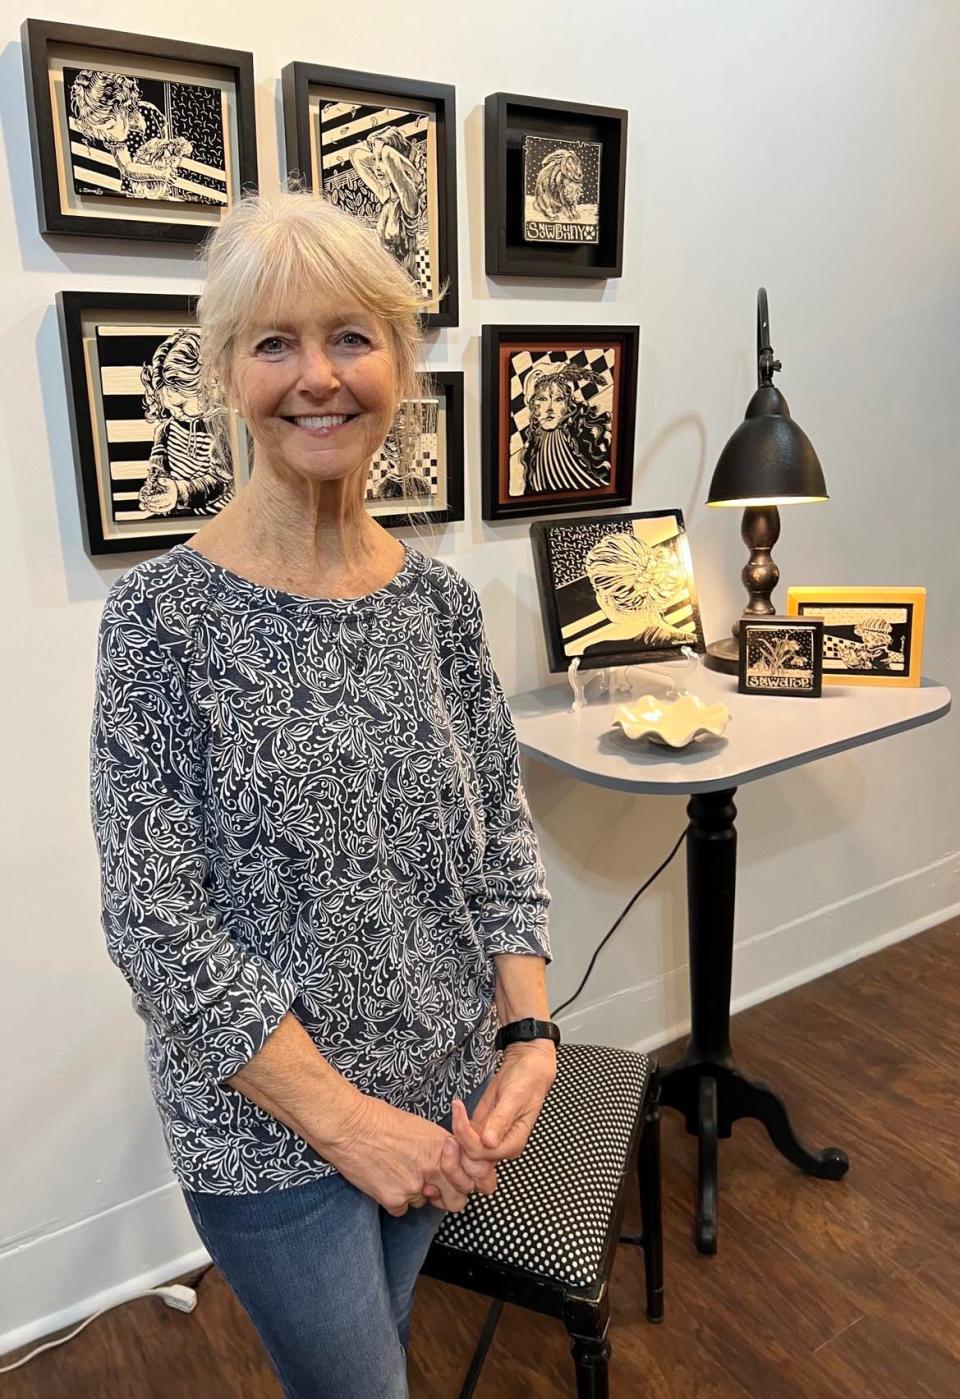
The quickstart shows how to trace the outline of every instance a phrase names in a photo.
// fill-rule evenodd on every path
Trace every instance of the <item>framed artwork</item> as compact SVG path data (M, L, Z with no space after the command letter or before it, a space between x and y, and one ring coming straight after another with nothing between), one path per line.
M739 693L801 697L820 697L822 692L823 624L818 618L770 616L763 617L741 617L738 626L739 660Z
M63 291L57 297L85 550L94 555L167 548L187 540L203 522L220 511L249 476L247 440L240 419L230 414L229 455L222 451L210 425L226 410L215 394L212 401L201 385L199 336L190 296Z
M926 591L923 587L894 588L884 587L800 587L788 588L787 609L790 616L819 618L823 624L823 680L828 684L916 687L920 686Z
M525 131L523 138L524 221L523 234L525 241L543 243L598 243L599 180L602 145L597 143L537 136Z
M436 522L463 521L464 512L463 373L447 371L430 371L431 394L417 404L419 423L419 445L412 473L401 474L399 467L406 404L401 405L394 428L371 463L365 498L366 510L385 527Z
M632 513L599 520L588 516L564 521L537 521L530 528L541 608L551 673L566 671L576 656L582 668L629 665L673 659L682 646L702 653L705 648L687 535L680 510Z
M635 326L569 327L484 326L482 332L482 430L483 518L489 520L630 505L632 498L639 328Z
M375 229L384 245L417 283L425 299L425 323L430 328L458 325L458 303L455 89L451 86L294 62L283 68L282 81L287 171Z
M64 23L27 19L21 30L40 232L198 243L217 225L245 187L257 187L257 168L252 54L248 53Z
M485 100L485 135L486 275L604 278L622 276L626 166L627 111L496 92Z

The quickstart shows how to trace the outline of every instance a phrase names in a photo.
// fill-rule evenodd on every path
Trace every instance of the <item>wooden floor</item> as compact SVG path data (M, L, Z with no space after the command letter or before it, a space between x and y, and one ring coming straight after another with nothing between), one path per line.
M616 1399L846 1399L953 1399L960 1394L960 925L958 919L737 1016L733 1036L740 1066L783 1092L796 1128L809 1145L841 1145L852 1160L843 1183L810 1181L777 1156L758 1124L741 1123L721 1146L720 1248L716 1258L702 1258L692 1248L690 1222L695 1176L695 1142L682 1132L677 1113L664 1113L667 1320L655 1328L643 1320L641 1256L627 1245L618 1252L612 1287L611 1394ZM0 1378L2 1399L278 1399L281 1393L254 1330L215 1269L201 1278L198 1309L190 1316L171 1311L155 1299L138 1299L94 1321L77 1339ZM487 1309L483 1299L423 1278L418 1287L410 1368L411 1399L453 1399ZM507 1307L477 1389L477 1399L545 1399L574 1393L567 1339L559 1322ZM625 1227L640 1227L632 1197Z

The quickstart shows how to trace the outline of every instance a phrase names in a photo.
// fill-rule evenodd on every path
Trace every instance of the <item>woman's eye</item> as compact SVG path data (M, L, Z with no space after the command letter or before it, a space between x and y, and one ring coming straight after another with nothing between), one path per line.
M257 353L263 352L268 355L278 353L283 347L283 341L278 337L268 337L257 344Z
M359 332L349 331L342 334L341 339L341 343L351 347L367 346L371 343L368 337Z

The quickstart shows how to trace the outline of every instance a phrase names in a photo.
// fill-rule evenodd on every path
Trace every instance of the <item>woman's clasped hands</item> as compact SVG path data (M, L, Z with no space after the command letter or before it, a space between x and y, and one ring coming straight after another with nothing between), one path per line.
M471 1120L461 1099L454 1099L452 1115L453 1140L444 1147L441 1164L445 1172L457 1167L470 1178L474 1189L491 1195L496 1187L496 1161L520 1157L556 1075L556 1048L550 1040L510 1045L504 1053L501 1066L478 1103ZM443 1204L442 1193L437 1184L427 1181L422 1193L440 1208L450 1208Z
M461 1099L454 1100L450 1132L438 1125L371 1096L361 1095L359 1105L333 1143L323 1143L322 1153L351 1184L376 1200L390 1214L398 1217L429 1202L441 1210L462 1211L471 1193L493 1194L497 1185L496 1162L520 1156L556 1074L555 1046L546 1041L508 1046L499 1069L476 1106L471 1120Z

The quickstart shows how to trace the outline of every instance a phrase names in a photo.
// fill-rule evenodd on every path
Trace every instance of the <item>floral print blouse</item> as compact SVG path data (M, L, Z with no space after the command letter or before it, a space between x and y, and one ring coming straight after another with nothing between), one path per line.
M386 586L360 599L301 598L247 580L182 544L122 574L108 593L100 622L91 741L91 815L101 869L103 927L110 957L128 982L146 1030L145 1061L175 1176L185 1189L220 1194L263 1192L308 1182L336 1170L299 1135L226 1083L254 1054L290 1010L332 1066L360 1090L436 1121L492 1071L495 1059L494 953L509 952L550 957L546 877L522 784L515 730L488 648L478 594L456 570L408 545L402 569Z

